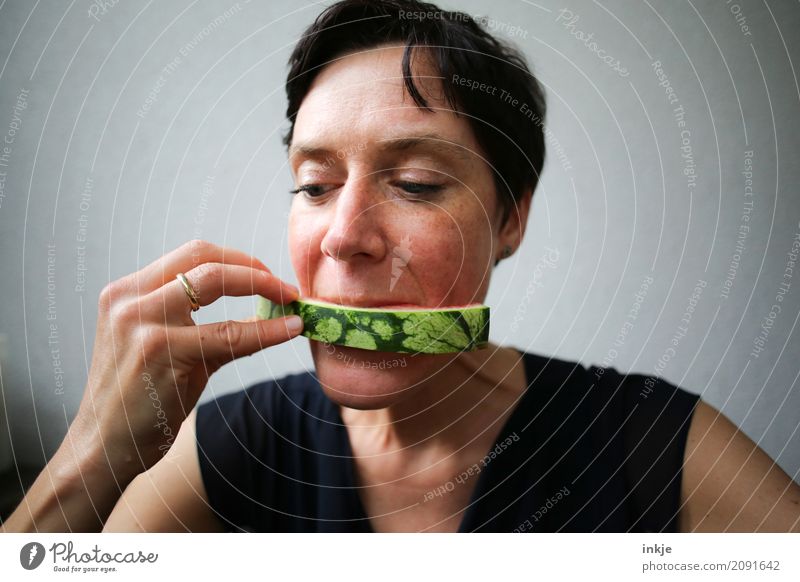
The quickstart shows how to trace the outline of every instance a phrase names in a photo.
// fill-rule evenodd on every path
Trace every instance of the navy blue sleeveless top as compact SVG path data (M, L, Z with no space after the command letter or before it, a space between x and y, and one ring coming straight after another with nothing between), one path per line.
M493 446L471 475L462 474L460 478L478 480L459 528L459 532L676 532L684 448L692 414L699 397L654 376L618 373L614 368L598 368L523 352L527 384ZM360 497L349 438L337 406L324 393L314 372L308 371L256 384L246 389L217 398L198 406L196 432L201 473L211 508L229 531L288 532L373 532ZM430 495L444 495L456 485L454 480Z

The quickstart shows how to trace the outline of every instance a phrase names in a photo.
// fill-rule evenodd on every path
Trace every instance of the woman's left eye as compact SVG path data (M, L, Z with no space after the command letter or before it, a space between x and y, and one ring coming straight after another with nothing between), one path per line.
M408 193L416 195L425 194L429 194L437 192L441 190L443 186L438 184L433 184L403 181L394 184Z

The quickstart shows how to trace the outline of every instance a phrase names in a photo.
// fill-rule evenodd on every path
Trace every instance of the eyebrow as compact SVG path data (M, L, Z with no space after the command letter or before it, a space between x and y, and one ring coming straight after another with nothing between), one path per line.
M415 149L431 151L460 159L466 162L474 161L468 149L454 142L448 141L435 134L425 134L386 138L378 141L379 150L394 152L411 150ZM289 158L299 155L308 158L324 158L334 155L336 151L325 146L319 146L311 143L293 146L289 149Z

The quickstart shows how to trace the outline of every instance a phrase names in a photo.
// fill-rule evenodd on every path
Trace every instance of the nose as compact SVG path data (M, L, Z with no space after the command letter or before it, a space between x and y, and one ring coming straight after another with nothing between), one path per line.
M383 234L382 219L387 205L380 196L376 196L376 189L368 178L350 175L335 197L331 209L330 219L326 233L321 242L321 249L324 254L337 260L350 261L359 258L379 261L384 255L386 251Z

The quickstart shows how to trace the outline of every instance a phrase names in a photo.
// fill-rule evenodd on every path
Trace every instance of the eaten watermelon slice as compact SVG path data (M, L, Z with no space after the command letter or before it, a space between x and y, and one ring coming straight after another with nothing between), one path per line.
M309 298L302 298L285 305L272 302L263 297L259 297L257 316L262 319L270 319L287 315L297 314L303 319L304 325L303 335L311 339L335 345L388 352L441 354L468 351L484 348L488 344L489 324L489 307L481 304L442 308L393 307L385 308L345 306Z

